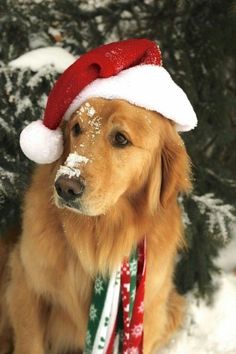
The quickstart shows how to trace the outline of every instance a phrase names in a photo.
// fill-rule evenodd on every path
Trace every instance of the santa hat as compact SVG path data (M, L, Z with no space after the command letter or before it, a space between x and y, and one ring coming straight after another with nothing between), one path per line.
M23 151L28 158L38 163L50 163L57 160L63 152L63 136L59 126L63 119L69 119L72 113L86 100L93 97L99 97L109 99L123 99L133 104L159 113L175 122L178 131L187 131L193 129L197 124L197 119L194 111L184 91L174 82L169 74L162 66L160 49L155 43L146 39L132 39L108 44L95 49L83 55L68 68L59 78L49 95L43 120L39 120L31 123L22 131L20 138L20 144Z

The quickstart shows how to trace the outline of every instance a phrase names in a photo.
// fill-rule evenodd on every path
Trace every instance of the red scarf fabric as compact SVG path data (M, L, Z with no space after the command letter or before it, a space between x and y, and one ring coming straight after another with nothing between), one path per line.
M144 239L143 243L139 246L138 251L138 263L137 282L136 291L132 313L131 319L129 315L130 311L131 294L130 293L130 268L129 261L124 261L121 268L121 295L123 315L123 326L124 332L122 354L143 354L143 337L144 333L143 330L144 308L145 281L146 277L146 239ZM115 326L108 349L106 354L113 354L115 351L116 325Z

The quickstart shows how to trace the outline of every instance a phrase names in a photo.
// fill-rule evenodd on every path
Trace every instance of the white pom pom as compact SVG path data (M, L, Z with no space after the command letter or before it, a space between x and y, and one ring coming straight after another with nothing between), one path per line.
M41 120L38 120L31 123L21 132L20 139L20 145L22 150L27 157L31 160L39 164L47 164L51 163L55 161L62 155L63 149L63 135L61 129L51 130L45 126Z

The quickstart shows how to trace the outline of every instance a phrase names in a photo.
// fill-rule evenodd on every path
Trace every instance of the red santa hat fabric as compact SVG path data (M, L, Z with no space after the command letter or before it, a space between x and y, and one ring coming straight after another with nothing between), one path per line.
M163 68L160 49L155 43L146 39L132 39L123 41L111 43L92 50L83 55L66 70L57 81L49 95L43 120L33 122L22 131L20 138L20 144L23 151L28 158L38 163L50 163L56 160L61 156L63 149L63 137L59 126L63 119L69 119L71 115L83 102L92 97L100 97L110 99L124 99L131 103L160 113L175 122L178 131L187 131L193 129L197 123L197 119L193 109L185 93L172 79L168 72Z

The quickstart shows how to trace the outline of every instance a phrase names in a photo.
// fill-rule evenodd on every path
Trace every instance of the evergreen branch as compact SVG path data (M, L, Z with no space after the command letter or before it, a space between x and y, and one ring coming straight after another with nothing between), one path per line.
M210 175L216 179L216 180L220 182L224 185L226 185L230 187L231 188L236 188L236 181L232 179L227 178L223 178L218 174L215 173L212 169L208 168L206 168L205 171Z
M228 204L224 204L221 199L215 197L213 193L208 193L201 196L193 195L191 196L194 201L198 204L200 213L207 216L208 220L209 231L212 235L213 233L219 230L220 237L221 237L224 243L226 243L230 240L229 233L229 228L227 227L227 223L236 221L235 210L233 206Z

